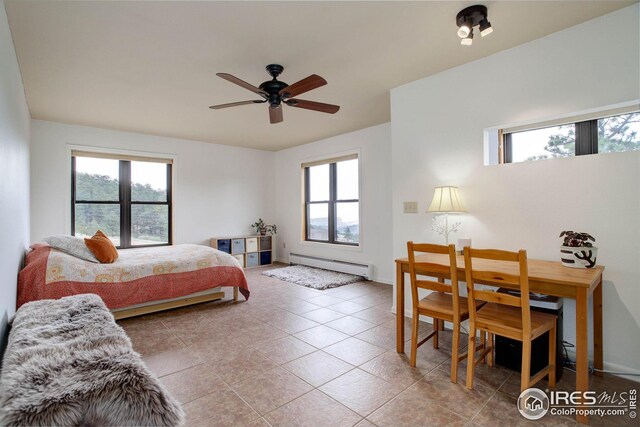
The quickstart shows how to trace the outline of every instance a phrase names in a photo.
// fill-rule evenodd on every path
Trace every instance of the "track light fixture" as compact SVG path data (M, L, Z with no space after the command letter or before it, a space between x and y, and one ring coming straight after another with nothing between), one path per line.
M467 46L472 45L474 33L472 28L471 30L467 36L461 40L461 44Z
M461 39L461 45L471 45L473 41L473 27L479 26L480 34L483 37L489 34L493 31L491 24L488 20L488 14L487 7L482 5L475 5L466 8L459 12L456 17L456 23L459 28L457 33Z
M486 18L485 18L480 21L479 26L480 32L482 37L483 37L493 32L492 26Z
M472 21L469 19L464 21L463 25L459 28L458 32L458 36L461 38L466 38L469 34L472 29Z

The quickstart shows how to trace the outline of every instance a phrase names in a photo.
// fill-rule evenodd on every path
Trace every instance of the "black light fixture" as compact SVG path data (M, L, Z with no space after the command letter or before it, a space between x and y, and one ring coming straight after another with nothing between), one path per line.
M489 34L493 31L492 27L488 19L488 14L487 7L482 5L474 5L464 9L457 14L456 19L456 23L459 28L457 33L461 39L461 45L471 45L473 41L473 27L479 26L480 34L483 37Z

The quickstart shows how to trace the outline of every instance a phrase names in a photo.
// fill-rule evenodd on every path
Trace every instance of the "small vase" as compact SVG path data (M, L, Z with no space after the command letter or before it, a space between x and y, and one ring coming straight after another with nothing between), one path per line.
M598 247L578 247L560 246L560 255L563 266L574 268L592 268L596 265L597 253Z
M267 233L267 232L266 228L261 228L259 231L259 232L261 236L265 236Z

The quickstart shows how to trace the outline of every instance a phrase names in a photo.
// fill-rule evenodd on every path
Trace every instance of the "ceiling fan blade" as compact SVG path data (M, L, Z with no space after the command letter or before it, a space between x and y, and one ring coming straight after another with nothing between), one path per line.
M304 79L301 80L280 90L279 93L283 98L291 98L301 94L325 85L327 84L327 81L323 78L317 75L313 74Z
M248 101L244 101L229 103L211 106L208 108L213 109L220 109L237 106L246 105L256 103L263 103L267 101L265 100L250 100Z
M217 73L216 75L230 82L240 86L251 91L264 97L268 97L268 94L262 90L230 74L226 73Z
M269 107L269 111L270 123L272 124L279 123L283 121L283 112L282 105L279 105L275 107L271 106Z
M285 101L286 104L292 107L307 109L326 113L333 114L337 112L340 108L340 106L336 105L304 100L298 99L290 99Z

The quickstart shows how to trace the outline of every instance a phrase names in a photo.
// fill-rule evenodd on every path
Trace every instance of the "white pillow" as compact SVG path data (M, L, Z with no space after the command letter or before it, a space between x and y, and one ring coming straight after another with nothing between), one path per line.
M43 241L52 247L75 257L93 263L100 263L90 250L86 246L83 238L67 235L57 235L43 239Z

